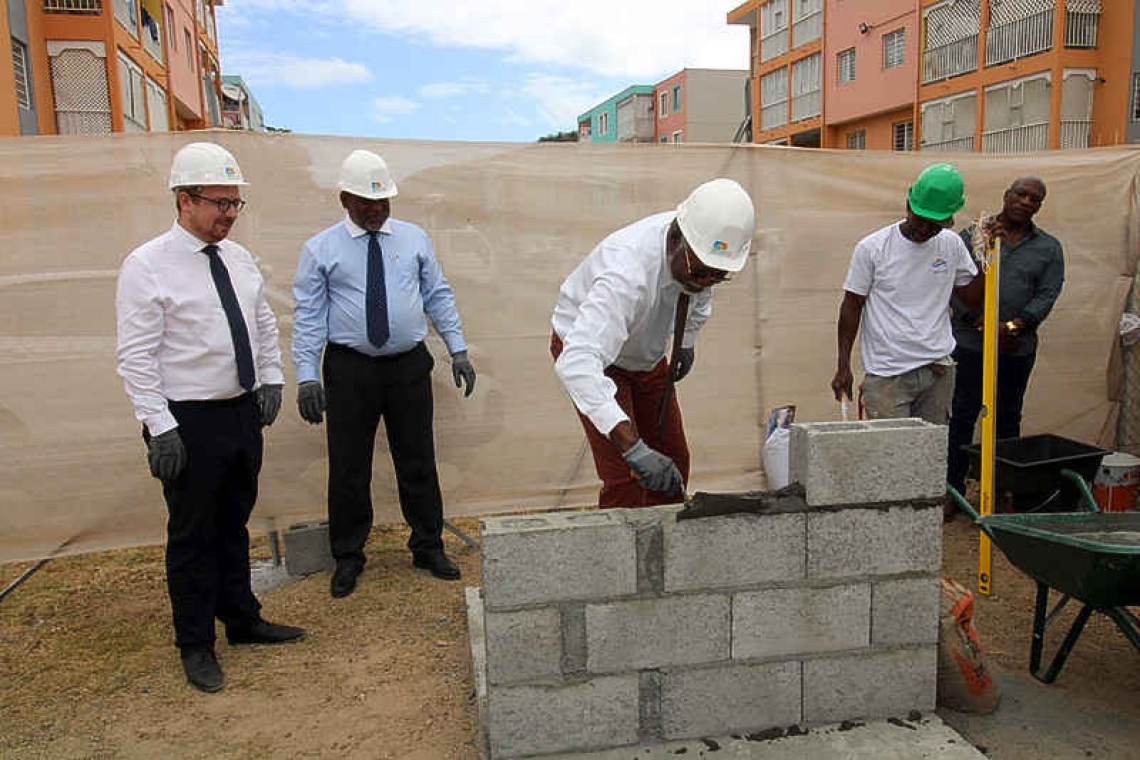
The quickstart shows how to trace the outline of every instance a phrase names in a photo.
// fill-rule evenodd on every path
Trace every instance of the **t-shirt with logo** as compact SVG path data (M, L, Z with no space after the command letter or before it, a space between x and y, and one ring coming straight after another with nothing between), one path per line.
M968 284L978 272L973 259L958 235L949 230L943 230L925 243L915 243L901 234L900 223L894 223L867 236L856 245L844 285L844 290L866 297L863 311L860 344L863 365L866 373L891 377L943 359L951 354L955 346L949 314L949 303L954 288Z

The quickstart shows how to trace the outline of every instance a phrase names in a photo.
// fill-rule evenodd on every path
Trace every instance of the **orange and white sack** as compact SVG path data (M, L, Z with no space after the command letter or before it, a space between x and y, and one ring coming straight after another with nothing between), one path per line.
M987 714L995 710L1000 701L1000 693L987 667L984 650L972 622L974 599L972 592L944 576L941 580L941 612L940 616L937 683L937 705L961 712Z

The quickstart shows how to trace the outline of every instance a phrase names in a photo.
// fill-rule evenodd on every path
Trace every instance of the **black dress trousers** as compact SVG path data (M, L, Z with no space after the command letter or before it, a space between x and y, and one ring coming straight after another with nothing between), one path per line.
M231 399L212 401L169 401L169 409L179 424L179 432L187 453L187 465L176 480L164 484L164 494L169 511L166 566L177 643L178 647L213 646L215 639L215 617L228 626L242 627L259 618L260 604L251 589L247 523L256 501L263 453L262 425L252 393Z
M330 543L336 561L364 564L363 548L373 523L371 488L374 447L379 420L383 419L397 483L402 515L413 531L407 545L415 555L442 551L442 501L434 450L431 372L434 362L423 342L407 352L390 356L372 357L331 342L324 353L323 375L327 396L327 431L329 465L328 504Z

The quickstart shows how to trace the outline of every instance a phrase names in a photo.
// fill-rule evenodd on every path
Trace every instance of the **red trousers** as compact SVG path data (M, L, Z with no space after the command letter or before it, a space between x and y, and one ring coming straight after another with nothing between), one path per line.
M671 458L679 469L686 485L689 477L690 457L676 393L672 395L667 411L663 431L659 426L659 413L668 382L668 363L663 359L650 370L641 372L624 370L614 366L606 368L605 373L617 386L616 401L629 418L636 434L650 447ZM679 502L684 498L677 493L669 494L643 489L615 444L579 412L579 416L591 448L597 473L603 484L599 496L598 505L603 508L642 507ZM552 334L550 349L555 360L562 353L563 344L557 334Z

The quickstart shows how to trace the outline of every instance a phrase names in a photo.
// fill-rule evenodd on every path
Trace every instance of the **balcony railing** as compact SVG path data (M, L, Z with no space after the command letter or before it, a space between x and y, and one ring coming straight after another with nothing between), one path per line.
M818 11L797 21L793 25L793 46L797 47L820 38L822 34L822 11Z
M144 7L142 14L142 25L141 36L144 47L154 60L164 64L162 44L163 31L159 20L151 17Z
M1060 143L1060 149L1069 149L1088 148L1090 143L1091 119L1081 119L1077 120L1061 120Z
M1050 9L1007 23L990 27L987 38L986 65L989 66L1036 54L1051 49L1054 11Z
M92 15L99 15L102 11L102 0L43 0L43 11L49 13L87 14Z
M1066 11L1065 46L1069 48L1096 48L1099 18L1100 13L1090 12L1082 12Z
M786 26L760 39L760 58L761 62L769 60L788 51L788 30Z
M114 13L117 20L138 39L138 17L137 8L135 0L114 0Z
M928 49L924 52L923 67L923 83L930 83L977 70L977 58L978 34L973 34L954 42Z
M982 136L982 152L987 153L1010 153L1040 151L1048 149L1048 122L1039 123L984 132Z
M792 102L792 121L795 122L814 117L819 116L821 112L821 90L816 90L793 97Z
M763 106L760 113L761 119L761 130L767 130L786 125L787 123L787 101L784 100Z
M952 152L972 152L974 149L974 136L970 136L964 137L932 142L923 141L921 147L923 151Z

